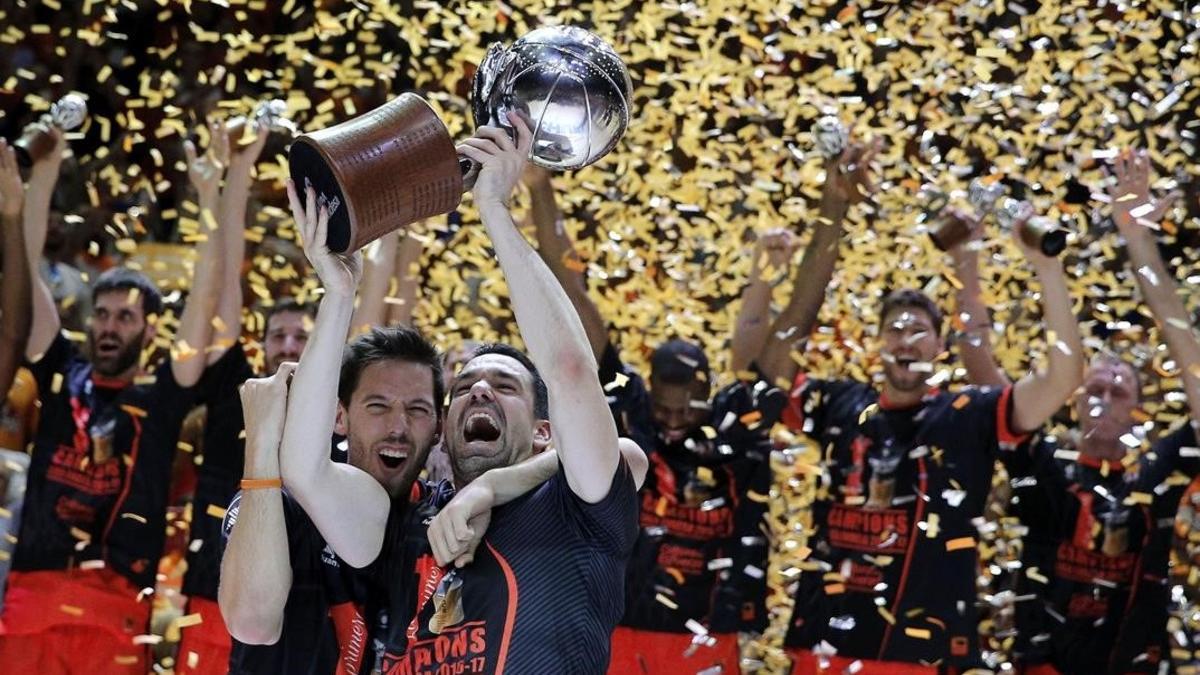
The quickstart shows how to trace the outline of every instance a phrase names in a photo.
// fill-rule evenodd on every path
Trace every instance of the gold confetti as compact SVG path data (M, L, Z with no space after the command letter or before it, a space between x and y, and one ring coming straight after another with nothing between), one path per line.
M953 539L947 541L945 545L947 552L965 549L972 549L976 547L976 540L972 537L962 537Z

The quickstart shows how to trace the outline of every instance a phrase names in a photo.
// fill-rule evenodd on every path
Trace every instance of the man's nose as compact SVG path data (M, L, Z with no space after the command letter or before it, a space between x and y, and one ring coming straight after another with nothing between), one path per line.
M390 414L387 420L387 428L390 436L402 437L406 434L408 427L408 416L407 412L403 407L399 407Z
M479 398L490 400L494 398L494 393L490 385L482 379L475 382L470 389L470 394L472 399Z

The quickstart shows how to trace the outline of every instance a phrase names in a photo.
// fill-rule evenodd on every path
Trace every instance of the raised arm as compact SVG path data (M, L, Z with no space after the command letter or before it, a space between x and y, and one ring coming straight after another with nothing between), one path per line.
M383 326L386 313L385 298L388 292L391 279L396 271L396 256L399 245L398 240L404 233L394 233L387 235L368 246L363 258L364 271L358 294L358 303L353 313L350 332L353 336L369 331L373 326Z
M21 216L24 197L24 189L14 151L4 140L0 138L0 234L3 238L3 257L2 264L3 288L0 292L0 395L8 391L18 368L31 328L31 279Z
M769 338L772 278L785 273L791 269L791 261L798 243L792 231L785 228L772 228L759 236L754 249L750 276L741 298L741 304L733 336L731 368L736 372L746 370L762 352Z
M1082 382L1085 365L1082 342L1077 320L1074 315L1062 263L1058 258L1046 256L1038 250L1025 246L1018 235L1014 238L1033 268L1042 287L1041 302L1048 346L1048 356L1044 367L1027 374L1015 383L1012 396L1012 422L1017 432L1031 432L1042 426L1066 401ZM1019 231L1022 220L1031 217L1032 210L1026 203L1024 211L1013 224L1014 233Z
M423 248L423 241L410 232L401 237L397 247L394 271L397 281L397 288L394 301L387 303L387 326L409 325L412 323L421 283L418 267Z
M795 271L792 294L787 305L771 326L761 352L749 357L772 383L794 379L798 367L792 356L794 344L810 335L836 264L843 232L842 223L849 207L866 199L873 189L869 172L870 163L880 146L875 143L871 145L851 144L837 160L826 162L826 181L821 198L818 222L801 262Z
M61 322L51 291L38 272L38 263L41 258L47 234L50 205L66 147L62 132L56 127L51 127L50 132L55 139L55 147L49 154L34 164L30 174L24 206L24 233L29 277L32 288L32 317L29 337L25 349L26 358L36 361L48 349L60 330Z
M351 465L332 462L329 453L337 406L338 374L345 340L350 324L355 289L361 276L361 252L348 256L332 253L326 245L328 215L324 205L318 211L315 191L309 187L303 205L289 179L287 196L303 240L304 251L325 289L309 339L292 382L291 396L280 454L282 477L294 499L301 505L333 550L352 567L363 567L373 562L381 550L390 506L388 492L367 473Z
M288 534L281 491L278 487L256 487L241 491L236 512L227 515L227 522L232 523L221 564L218 600L222 615L231 635L245 644L275 644L281 635L285 607L292 583ZM270 481L280 479L279 449L288 399L287 382L295 367L294 363L283 363L273 376L245 381L240 391L246 427L244 478L249 481Z
M1149 195L1149 159L1145 150L1127 150L1114 161L1115 182L1109 186L1115 222L1124 239L1131 266L1145 300L1159 325L1172 358L1181 372L1193 422L1200 423L1200 344L1182 297L1187 291L1181 289L1160 255L1154 233L1159 221L1169 204L1169 200L1155 202Z
M972 238L950 250L954 266L953 273L958 282L955 286L956 320L953 324L962 326L961 336L958 342L959 354L967 373L967 379L972 384L982 386L1007 386L1011 382L995 360L990 336L991 330L989 314L982 298L982 290L979 273L978 238ZM965 213L956 209L947 209L943 217L964 220L978 235L981 225Z
M532 202L531 214L535 227L538 253L569 298L582 324L595 360L600 360L609 341L607 326L598 308L588 294L585 267L565 229L557 204L550 174L539 167L528 165L524 173L524 180L530 190Z
M218 287L216 318L213 322L211 342L213 347L208 353L208 364L214 363L231 346L237 341L241 333L241 316L243 301L241 272L245 253L245 227L249 194L253 179L253 169L267 140L269 131L265 124L260 123L256 129L256 135L250 143L242 145L239 139L226 139L226 145L232 146L224 189L220 192L217 236L220 244L216 247L223 262Z
M207 364L207 350L213 333L211 320L217 308L218 300L218 284L221 278L223 264L221 252L222 237L217 217L219 206L219 187L225 164L219 157L228 140L224 126L214 122L209 124L210 146L205 156L198 158L191 140L184 143L190 181L196 190L199 214L197 253L192 284L171 350L171 369L176 380L182 387L189 387L198 382Z
M507 203L526 163L533 136L525 122L517 114L509 114L517 134L516 144L500 128L484 126L458 148L461 153L480 163L481 169L473 194L509 288L515 318L531 358L544 378L549 392L551 424L557 449L570 487L577 496L590 503L600 502L608 493L620 458L617 430L600 383L593 346L571 302L552 272L515 227Z

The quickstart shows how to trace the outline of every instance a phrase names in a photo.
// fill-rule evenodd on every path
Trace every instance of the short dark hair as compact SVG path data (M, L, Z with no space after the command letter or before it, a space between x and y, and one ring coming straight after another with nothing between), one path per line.
M943 318L942 313L937 305L929 296L922 292L914 289L900 289L890 293L884 298L879 317L879 327L882 328L887 316L897 309L902 308L921 310L928 315L938 336L942 335Z
M271 306L264 308L263 335L265 336L268 330L272 318L279 314L288 313L299 313L307 315L311 319L315 319L317 311L317 306L312 304L300 303L296 299L289 297L285 297L275 302Z
M707 383L710 375L708 359L700 346L689 341L677 338L668 341L654 350L650 360L651 380L670 385L690 385L699 380Z
M386 327L376 327L350 341L344 349L338 385L338 398L344 406L348 406L353 393L357 387L362 371L372 363L393 360L417 363L428 367L432 378L435 409L440 420L445 396L445 386L442 379L441 358L436 348L417 330L407 326Z
M123 266L118 266L105 271L97 278L92 290L92 300L94 305L100 295L111 292L137 290L145 317L162 314L163 304L162 295L157 287L147 276L140 272Z
M525 353L506 343L485 343L475 349L467 363L481 356L489 354L496 354L512 358L520 363L530 373L534 389L534 412L537 419L549 419L548 389L535 364Z

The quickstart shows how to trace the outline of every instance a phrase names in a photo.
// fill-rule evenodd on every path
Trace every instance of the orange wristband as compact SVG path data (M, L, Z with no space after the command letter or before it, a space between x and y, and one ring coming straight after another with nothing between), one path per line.
M241 480L240 485L241 489L245 490L256 489L281 488L282 484L281 478L275 478L271 479L245 479Z

